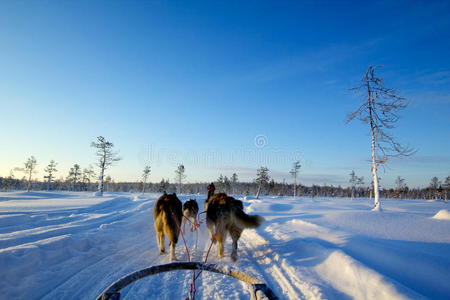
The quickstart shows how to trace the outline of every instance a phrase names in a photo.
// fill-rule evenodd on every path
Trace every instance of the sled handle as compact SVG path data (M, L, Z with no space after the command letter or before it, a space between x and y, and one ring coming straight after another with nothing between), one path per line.
M233 269L227 266L222 266L215 264L211 264L199 262L176 262L167 264L159 265L143 269L132 273L121 278L109 286L102 294L97 297L97 300L120 300L120 290L133 282L148 276L160 273L177 270L202 270L216 273L230 276L251 285L252 292L251 299L258 300L273 300L278 299L266 285L266 284L247 274Z

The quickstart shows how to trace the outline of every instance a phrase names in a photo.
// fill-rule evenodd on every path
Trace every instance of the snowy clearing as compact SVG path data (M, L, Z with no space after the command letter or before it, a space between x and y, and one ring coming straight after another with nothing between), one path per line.
M383 212L370 212L371 201L367 199L264 197L257 199L249 197L244 201L246 213L263 215L266 221L258 230L246 230L239 242L239 259L235 264L229 258L231 243L227 241L225 259L217 260L215 246L207 262L231 265L264 281L282 299L419 299L423 298L444 299L450 297L448 279L450 275L450 224L446 203L415 200L383 200ZM108 193L102 198L89 193L10 192L0 194L0 258L1 274L0 293L4 299L93 299L115 280L135 270L168 262L168 255L158 255L153 226L152 207L158 194L134 195L127 193ZM177 271L148 277L129 286L122 293L123 299L140 299L156 297L168 299L182 299L188 295L191 271ZM247 287L234 279L215 274L204 272L197 281L198 299L248 299ZM204 222L198 232L186 232L187 243L195 260L202 260L210 243ZM187 260L181 240L176 247L179 260ZM196 196L202 208L205 196ZM183 202L188 195L179 197Z

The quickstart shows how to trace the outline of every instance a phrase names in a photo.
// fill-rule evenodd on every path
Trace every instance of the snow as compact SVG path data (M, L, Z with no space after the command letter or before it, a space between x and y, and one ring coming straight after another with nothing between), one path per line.
M450 212L448 210L444 209L442 209L433 216L434 219L445 220L450 220Z
M382 199L383 211L371 212L373 202L369 199L276 197L262 196L259 200L249 196L244 202L245 211L263 216L267 221L259 228L245 231L239 242L239 259L235 264L229 257L232 242L227 241L225 259L217 259L214 246L207 262L235 267L263 281L282 299L449 299L450 289L447 280L450 274L450 228L448 204L439 201L401 200ZM93 299L115 280L129 273L149 266L168 263L168 256L158 254L152 221L152 208L157 194L105 193L101 198L90 193L48 192L2 192L0 198L0 292L3 299ZM150 298L181 299L187 297L192 274L188 271L177 271L147 277L122 290L123 299ZM217 274L204 272L197 281L197 299L248 299L248 287L234 279ZM204 221L197 233L186 230L185 238L194 260L202 261L210 244ZM186 257L181 238L176 250L179 259L185 261ZM193 195L182 195L184 201Z

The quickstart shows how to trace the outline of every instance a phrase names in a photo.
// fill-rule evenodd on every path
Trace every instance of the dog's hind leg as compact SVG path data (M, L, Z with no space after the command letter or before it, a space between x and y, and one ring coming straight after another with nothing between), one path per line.
M218 250L217 254L218 258L222 258L223 256L224 251L224 247L223 245L224 239L222 235L220 234L216 234L216 238L218 243Z
M160 254L166 253L165 252L165 241L164 232L162 231L158 231L157 236L158 234L157 240L158 238L158 245Z
M234 261L236 261L238 256L237 253L238 245L238 241L242 232L243 231L239 228L234 226L230 228L230 234L232 238L232 248L231 259Z
M226 240L227 235L227 231L225 229L221 229L217 235L216 233L216 237L218 242L218 254L217 254L219 258L223 258L224 254L224 244Z
M196 218L195 216L191 216L191 230L192 232L196 230Z
M212 243L216 243L215 230L215 226L213 222L209 222L207 219L207 227L210 235L210 239Z
M175 246L176 244L172 241L169 242L170 250L170 259L171 261L175 261L177 260L175 252Z

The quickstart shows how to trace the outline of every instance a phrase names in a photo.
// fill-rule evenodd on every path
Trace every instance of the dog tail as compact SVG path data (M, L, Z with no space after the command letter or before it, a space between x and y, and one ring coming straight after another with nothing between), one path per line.
M244 212L241 208L237 207L233 207L233 213L235 217L235 218L241 227L246 228L255 228L260 226L265 220L264 218L258 215L249 215Z

